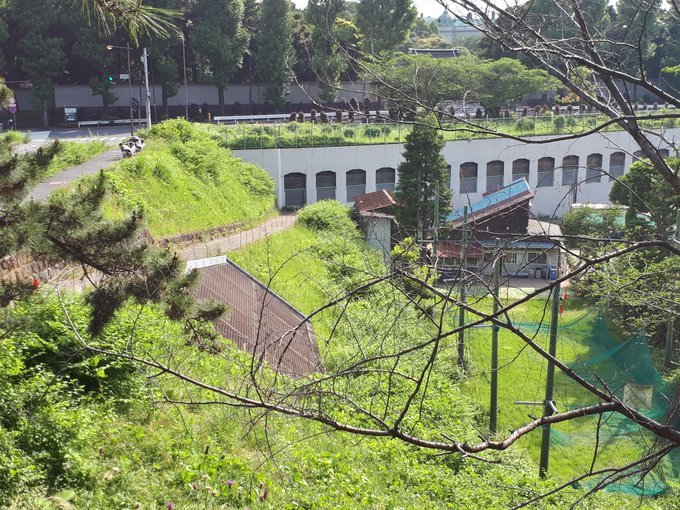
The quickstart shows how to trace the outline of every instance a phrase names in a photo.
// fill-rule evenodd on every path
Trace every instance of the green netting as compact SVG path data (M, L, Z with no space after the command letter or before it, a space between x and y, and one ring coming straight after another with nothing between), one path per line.
M573 370L590 383L606 392L612 392L620 399L650 418L663 423L669 422L669 410L675 398L676 388L661 377L654 364L646 338L638 334L623 342L618 342L612 335L604 319L588 314L559 327L558 342L573 342L585 348L570 365ZM628 462L642 457L661 446L653 435L626 417L617 413L608 413L602 416L599 428L596 418L583 418L581 422L553 428L551 435L551 455L583 459L599 445L599 455L610 461L618 460L617 453ZM645 496L656 496L668 490L667 480L680 480L680 451L674 450L659 464L643 476L638 472L643 466L637 466L630 469L622 479L606 485L605 490ZM548 326L529 323L516 323L526 333L546 334ZM556 390L561 383L562 392L577 391L572 383L563 374L556 380ZM574 407L596 403L596 399L588 400L587 393L579 393L583 401L573 400L568 407ZM611 481L603 476L582 483L580 487L591 488L602 482ZM680 420L676 419L673 427L678 427ZM585 471L591 466L583 466Z

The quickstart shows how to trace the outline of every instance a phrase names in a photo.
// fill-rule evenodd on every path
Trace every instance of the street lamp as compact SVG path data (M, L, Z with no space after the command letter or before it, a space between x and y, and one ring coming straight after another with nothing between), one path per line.
M185 38L183 33L179 35L182 42L183 62L184 89L185 95L185 119L188 120L188 91L187 84L186 63L186 59Z
M128 41L125 47L121 46L110 45L110 44L106 46L107 50L119 49L123 49L127 51L128 74L129 96L129 104L130 126L131 136L134 136L133 112L132 101L131 75L131 66L130 49L130 45Z
M473 92L473 90L467 90L464 94L463 99L463 103L462 107L463 111L463 118L466 118L466 100L468 93Z

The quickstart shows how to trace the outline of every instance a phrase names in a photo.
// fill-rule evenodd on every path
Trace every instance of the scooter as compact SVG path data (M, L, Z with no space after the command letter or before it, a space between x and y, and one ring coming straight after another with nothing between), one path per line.
M136 145L130 141L120 142L119 146L121 150L122 154L124 158L129 158L133 156L138 152Z
M131 143L135 145L137 152L138 152L142 151L145 147L145 142L143 138L140 138L136 136L132 136L128 141L128 143Z

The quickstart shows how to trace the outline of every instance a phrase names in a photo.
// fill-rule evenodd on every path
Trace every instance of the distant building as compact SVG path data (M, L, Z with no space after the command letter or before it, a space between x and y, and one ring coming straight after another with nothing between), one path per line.
M531 204L534 194L525 179L521 178L495 191L485 194L482 199L467 206L467 217L464 208L454 211L446 218L453 231L454 241L439 243L438 254L441 264L439 271L444 279L458 277L463 267L467 272L488 275L492 272L492 260L498 244L503 253L502 276L509 277L555 278L557 274L558 255L561 248L562 233L559 225L537 220L531 216ZM468 232L468 241L464 246L461 240L464 225Z
M392 226L396 218L389 213L396 204L396 202L387 190L382 189L377 191L354 196L354 206L358 213L360 227L365 236L368 245L377 250L383 253L383 259L389 263L392 244Z
M462 54L460 48L409 48L408 51L409 54L418 55L426 55L430 56L434 58L453 58L458 57Z
M468 19L471 24L465 23L452 16L445 10L443 14L436 19L437 26L440 34L446 41L454 41L469 37L477 37L483 35L477 27L481 27L483 25L482 20L470 18Z

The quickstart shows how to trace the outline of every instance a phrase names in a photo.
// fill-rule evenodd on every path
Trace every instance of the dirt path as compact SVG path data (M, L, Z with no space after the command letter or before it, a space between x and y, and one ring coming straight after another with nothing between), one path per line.
M269 220L252 229L233 234L202 243L198 242L189 246L184 247L178 250L178 254L183 258L187 260L191 260L205 258L224 254L226 252L233 251L259 240L271 234L285 230L293 226L297 220L297 216L293 214L285 214Z

